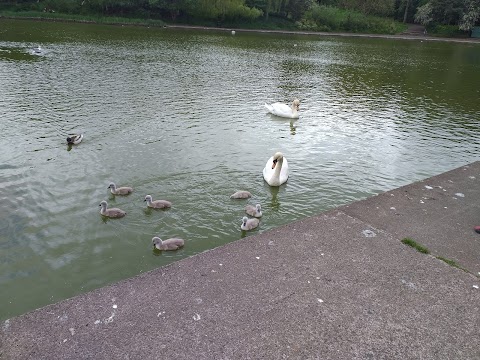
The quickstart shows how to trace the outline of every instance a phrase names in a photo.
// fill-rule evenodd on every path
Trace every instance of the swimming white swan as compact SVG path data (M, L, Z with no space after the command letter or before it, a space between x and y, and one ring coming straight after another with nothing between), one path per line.
M266 104L264 105L267 110L274 115L282 117L289 118L297 119L299 118L299 114L298 114L300 102L297 98L292 102L292 106L290 108L288 105L281 103L274 103L270 105Z
M107 189L110 189L111 193L115 195L127 195L133 192L133 188L129 187L116 187L115 183L111 182L113 183L110 183Z
M249 198L253 195L250 192L246 191L238 191L236 192L230 196L230 198L235 199L244 199Z
M147 206L151 208L161 209L166 208L170 208L172 205L172 203L166 200L157 200L153 201L151 195L146 195L145 200L143 200L147 202Z
M80 143L83 139L83 134L79 134L75 135L71 135L68 137L67 138L67 144L71 145L75 145Z
M101 215L106 216L112 218L118 218L122 217L126 215L126 212L118 208L111 208L107 209L107 205L108 205L106 201L102 201L99 206L101 206L101 212L100 210Z
M156 249L161 250L167 251L172 250L176 250L184 246L184 240L179 238L170 238L162 241L162 239L158 237L153 237L152 240L153 245Z
M256 228L259 224L259 219L255 218L248 219L246 216L242 218L241 230L247 231Z
M256 204L256 206L251 205L247 205L245 208L246 213L257 218L263 217L262 216L261 206L260 204Z
M288 172L288 163L286 158L284 158L282 152L278 152L268 160L264 169L263 170L263 176L266 182L271 186L279 186L287 181L289 175Z
M32 54L41 54L43 50L39 44L37 47L32 49Z

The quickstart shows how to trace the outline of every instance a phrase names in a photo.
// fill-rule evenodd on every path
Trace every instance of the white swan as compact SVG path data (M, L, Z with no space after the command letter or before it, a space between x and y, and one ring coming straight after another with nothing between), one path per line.
M39 44L37 47L32 49L32 54L41 54L43 50Z
M171 238L164 240L158 237L153 237L152 240L153 245L156 249L166 251L172 250L176 250L184 246L184 240L179 238Z
M288 105L281 103L274 103L270 105L266 104L264 105L267 110L274 115L282 117L289 118L297 119L299 118L299 114L298 114L300 102L297 98L292 102L292 106L290 108Z
M68 138L67 136L67 144L70 145L76 145L80 143L83 139L83 134L78 134L74 135L70 135Z
M263 171L263 176L266 182L271 186L279 186L287 181L289 175L288 172L288 163L286 158L284 158L282 152L278 152L268 160Z

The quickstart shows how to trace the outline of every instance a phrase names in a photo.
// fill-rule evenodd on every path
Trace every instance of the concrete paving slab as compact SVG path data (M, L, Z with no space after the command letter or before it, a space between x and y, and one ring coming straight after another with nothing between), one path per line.
M63 301L6 321L0 327L0 359L436 359L480 359L480 298L479 279L470 273L452 267L430 255L425 255L401 243L398 238L379 226L372 226L381 209L389 209L391 196L386 194L374 204L366 202L372 218L361 214L365 221L344 212L354 212L356 203L343 210L335 210L232 243L115 284ZM416 201L403 199L400 204L411 204L409 209L398 206L405 222L414 223L422 212ZM465 170L460 169L447 175L445 181L459 178L480 165L476 163ZM465 194L461 201L473 202L474 192L447 188ZM432 238L439 238L444 227L428 227ZM420 184L413 184L409 194L422 195ZM444 182L441 175L439 180L434 178L424 184L433 187ZM454 212L461 209L451 205L452 216L444 218L444 222L458 219ZM386 228L387 215L379 224ZM428 200L435 204L441 200Z
M480 161L471 164L416 183L387 192L377 196L342 207L341 210L352 216L365 221L371 225L389 232L394 236L401 239L408 237L425 246L435 255L454 260L460 265L475 274L480 273L480 234L473 232L473 227L480 224Z

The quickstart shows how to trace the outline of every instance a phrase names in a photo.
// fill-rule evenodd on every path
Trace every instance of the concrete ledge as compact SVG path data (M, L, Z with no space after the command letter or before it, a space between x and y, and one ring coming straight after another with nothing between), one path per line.
M467 254L456 259L471 270L476 267L475 256L480 236L472 231L469 219L478 218L476 202L479 197L480 166L478 162L471 165L364 201L296 222L256 236L251 236L216 249L6 321L1 326L0 359L335 359L480 359L480 290L472 286L480 284L476 276L448 265L433 256L422 254L398 241L404 233L419 241L430 239L427 245L446 256ZM461 251L460 247L470 242L476 243L467 251ZM423 199L427 190L434 192L433 200ZM454 193L464 193L464 198L454 197Z
M410 237L428 247L434 255L451 259L474 274L478 274L480 270L480 235L473 232L473 227L480 224L480 161L419 182L361 201L339 208L344 212L392 234L396 238L402 239L406 237Z

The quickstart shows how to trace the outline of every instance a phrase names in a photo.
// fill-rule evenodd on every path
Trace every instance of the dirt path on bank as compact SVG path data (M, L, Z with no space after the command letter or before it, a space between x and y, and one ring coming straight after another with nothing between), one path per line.
M233 30L237 33L245 32L260 33L286 34L297 35L320 36L354 37L369 38L380 38L393 39L414 40L437 41L467 43L473 43L480 44L480 38L448 38L425 35L395 34L397 35L379 34L364 34L358 33L336 32L324 32L302 31L276 30L253 29L229 28L222 28L198 26L182 25L166 25L167 28L193 29L200 30L231 31Z

